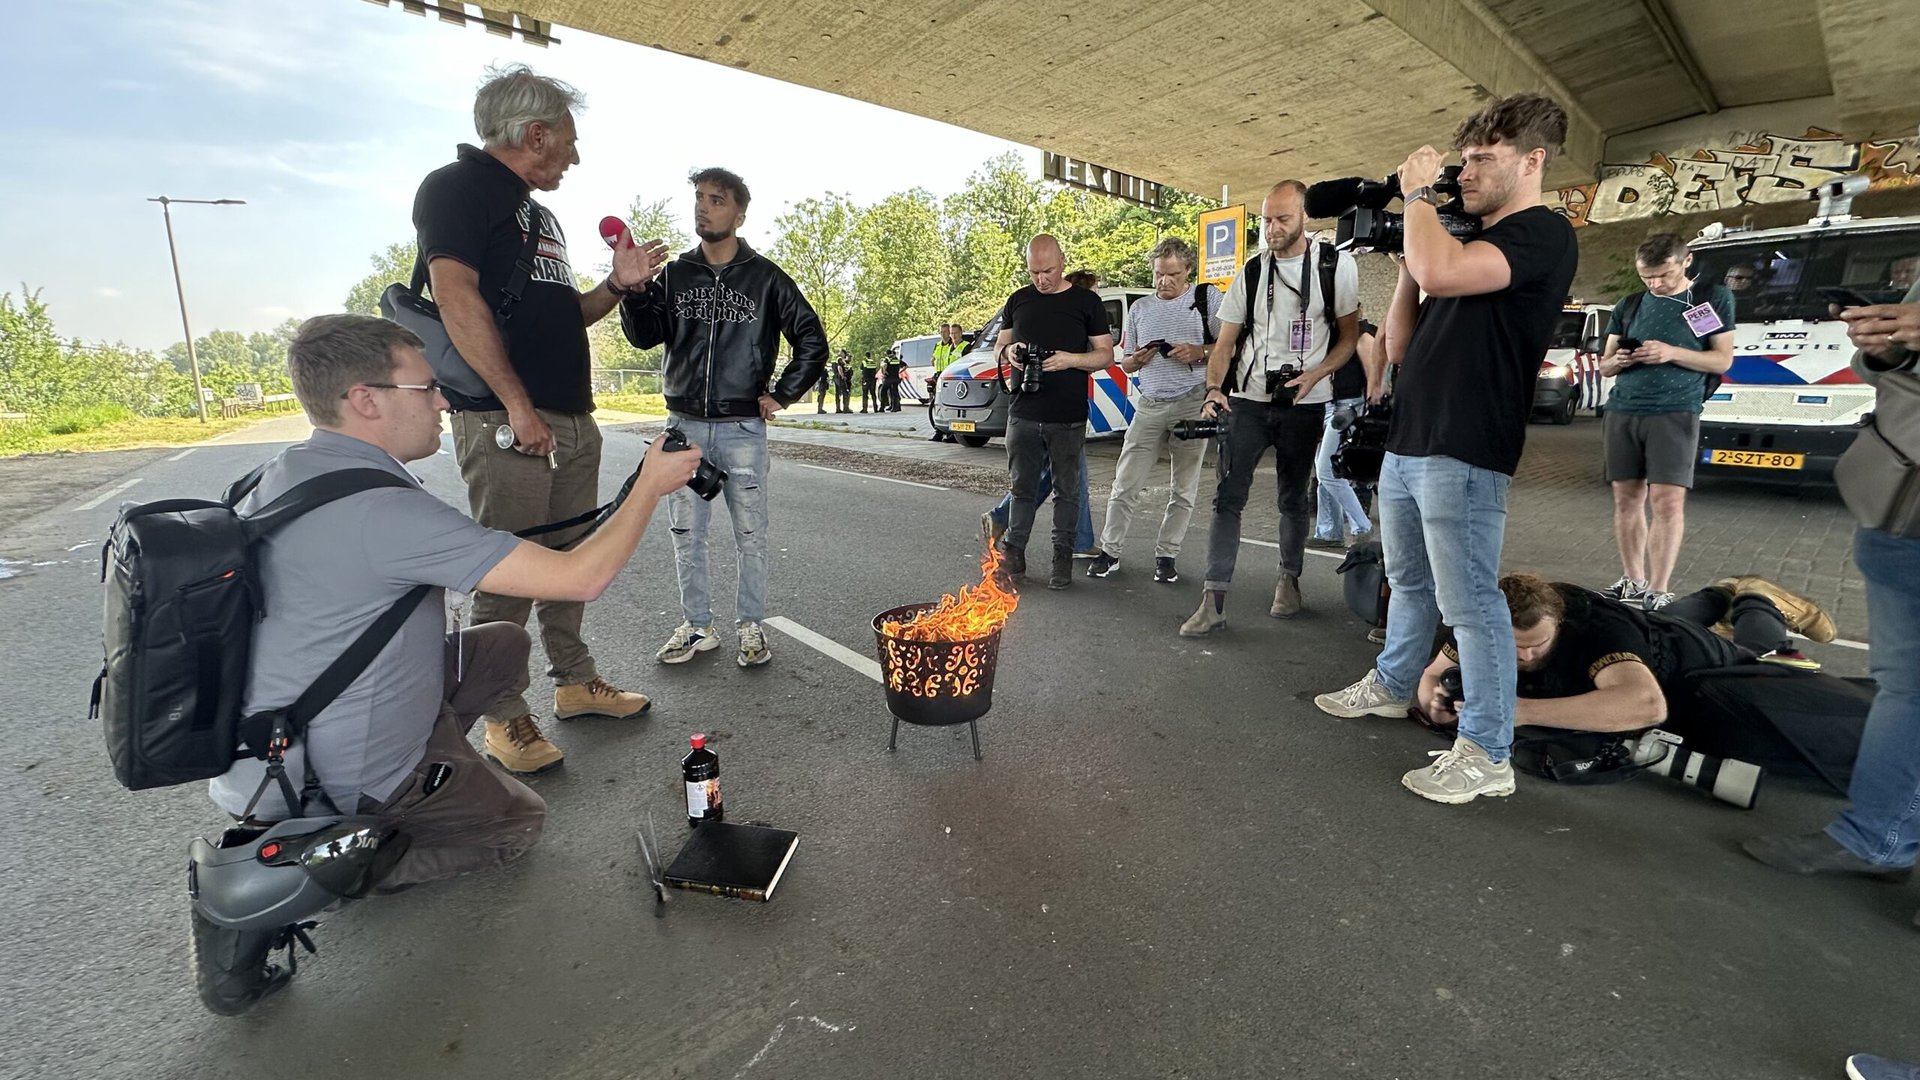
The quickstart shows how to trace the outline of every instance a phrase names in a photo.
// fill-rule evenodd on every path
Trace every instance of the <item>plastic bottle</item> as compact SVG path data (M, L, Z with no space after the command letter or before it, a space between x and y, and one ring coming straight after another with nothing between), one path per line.
M698 826L704 821L717 821L723 819L723 808L719 780L719 763L717 753L706 748L707 735L694 733L690 740L692 750L682 758L683 776L686 785L688 818L690 826Z

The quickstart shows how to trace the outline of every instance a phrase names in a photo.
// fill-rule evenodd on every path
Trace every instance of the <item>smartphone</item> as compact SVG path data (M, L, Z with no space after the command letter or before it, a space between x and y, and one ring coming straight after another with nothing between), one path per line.
M1166 341L1162 339L1158 339L1145 344L1143 348L1149 350L1156 350L1163 356L1170 355L1171 345Z
M1629 352L1637 350L1643 343L1640 339L1628 336L1623 336L1618 339L1617 346L1618 351L1625 352Z
M1817 292L1831 303L1841 308L1870 306L1876 303L1854 289L1843 287L1818 287Z

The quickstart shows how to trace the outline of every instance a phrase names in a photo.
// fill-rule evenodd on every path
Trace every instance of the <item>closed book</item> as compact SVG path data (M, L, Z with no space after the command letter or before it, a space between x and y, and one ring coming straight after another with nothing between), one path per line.
M764 826L712 821L699 825L666 870L663 879L667 885L757 901L769 901L799 842L797 832Z

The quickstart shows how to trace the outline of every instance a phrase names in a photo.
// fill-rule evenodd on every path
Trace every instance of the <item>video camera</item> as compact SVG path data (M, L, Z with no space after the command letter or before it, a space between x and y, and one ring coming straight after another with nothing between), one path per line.
M1356 408L1346 406L1336 410L1329 423L1339 437L1336 449L1331 459L1331 468L1336 476L1354 483L1366 484L1377 483L1384 460L1393 411L1390 399L1364 404Z
M1356 253L1371 252L1398 253L1404 251L1404 214L1387 211L1386 206L1402 195L1397 175L1391 174L1379 182L1351 176L1312 184L1305 195L1305 212L1310 219L1338 217L1335 248ZM1454 238L1467 242L1477 236L1481 228L1478 216L1467 213L1461 201L1460 165L1444 166L1432 187L1449 201L1436 205L1441 223Z

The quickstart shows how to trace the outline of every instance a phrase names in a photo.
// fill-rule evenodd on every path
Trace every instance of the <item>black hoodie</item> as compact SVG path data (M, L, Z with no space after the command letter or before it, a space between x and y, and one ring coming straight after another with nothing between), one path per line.
M790 276L741 240L735 258L717 269L706 262L698 245L669 263L655 282L620 304L623 331L630 343L641 350L664 344L663 388L668 407L677 414L706 419L760 416L759 397L768 393L784 406L803 399L823 373L830 346L817 315ZM794 354L776 386L773 381L779 336L784 333Z

